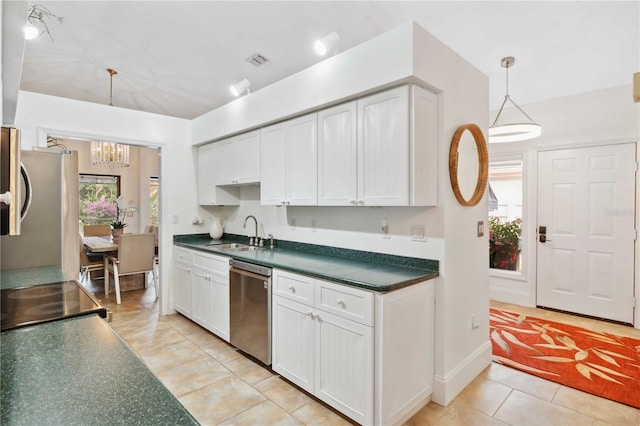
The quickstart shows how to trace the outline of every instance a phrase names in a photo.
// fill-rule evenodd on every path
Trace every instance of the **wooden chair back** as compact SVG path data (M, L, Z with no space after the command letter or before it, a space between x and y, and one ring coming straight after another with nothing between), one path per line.
M107 236L111 234L111 232L110 225L85 225L84 228L84 236Z

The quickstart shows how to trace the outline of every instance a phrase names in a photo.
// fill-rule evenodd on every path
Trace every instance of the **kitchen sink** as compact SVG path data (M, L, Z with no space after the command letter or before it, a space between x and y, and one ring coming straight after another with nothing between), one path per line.
M243 244L235 243L229 243L227 244L207 244L208 246L212 246L217 249L235 251L254 251L259 250L265 248L263 247L251 246Z

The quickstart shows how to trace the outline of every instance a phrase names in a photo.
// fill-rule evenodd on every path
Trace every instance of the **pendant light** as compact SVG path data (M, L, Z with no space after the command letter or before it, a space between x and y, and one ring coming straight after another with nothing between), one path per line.
M541 135L541 126L533 121L510 97L509 93L508 76L508 69L514 65L515 61L515 57L506 57L501 59L501 66L506 69L506 93L501 106L493 123L489 128L489 143L496 143L522 141L532 139ZM499 120L504 107L508 100L513 105L528 119L528 122L521 122L505 124L499 124Z
M98 141L91 141L91 154L92 164L97 166L112 167L129 167L129 145ZM113 107L113 76L117 74L117 70L108 68L107 71L110 76L110 100L109 105Z

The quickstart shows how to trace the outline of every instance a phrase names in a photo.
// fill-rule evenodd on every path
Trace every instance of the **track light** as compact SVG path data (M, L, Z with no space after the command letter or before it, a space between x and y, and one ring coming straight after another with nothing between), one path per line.
M323 56L327 54L328 52L333 50L339 40L339 35L335 32L331 32L322 38L315 41L314 46L315 51L318 55Z
M24 36L26 40L31 40L47 33L53 42L53 38L50 32L45 18L53 18L62 24L63 18L54 14L48 9L41 5L34 5L29 8L27 19L27 23L23 28Z
M38 28L34 25L30 23L28 23L23 29L25 40L30 40L34 39L40 35L40 32Z
M251 85L249 81L245 78L238 82L233 85L230 86L230 90L233 95L237 97L243 93L244 92L250 93L250 89Z

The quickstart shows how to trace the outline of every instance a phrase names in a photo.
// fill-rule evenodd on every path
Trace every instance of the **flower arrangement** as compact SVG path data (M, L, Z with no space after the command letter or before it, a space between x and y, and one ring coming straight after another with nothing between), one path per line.
M123 208L120 207L121 197L119 197L115 205L116 207L116 215L115 219L111 223L112 229L122 229L129 225L125 223L126 215L129 210L136 211L135 207L130 206Z
M513 270L517 269L518 256L521 251L520 245L521 227L522 220L518 219L511 221L502 222L500 218L490 217L489 220L490 264L490 268Z
M113 229L122 229L128 225L125 222L126 213L129 208L122 209L118 206L116 206L117 214L116 212L116 217L111 223L112 230ZM122 210L122 215L121 213Z

